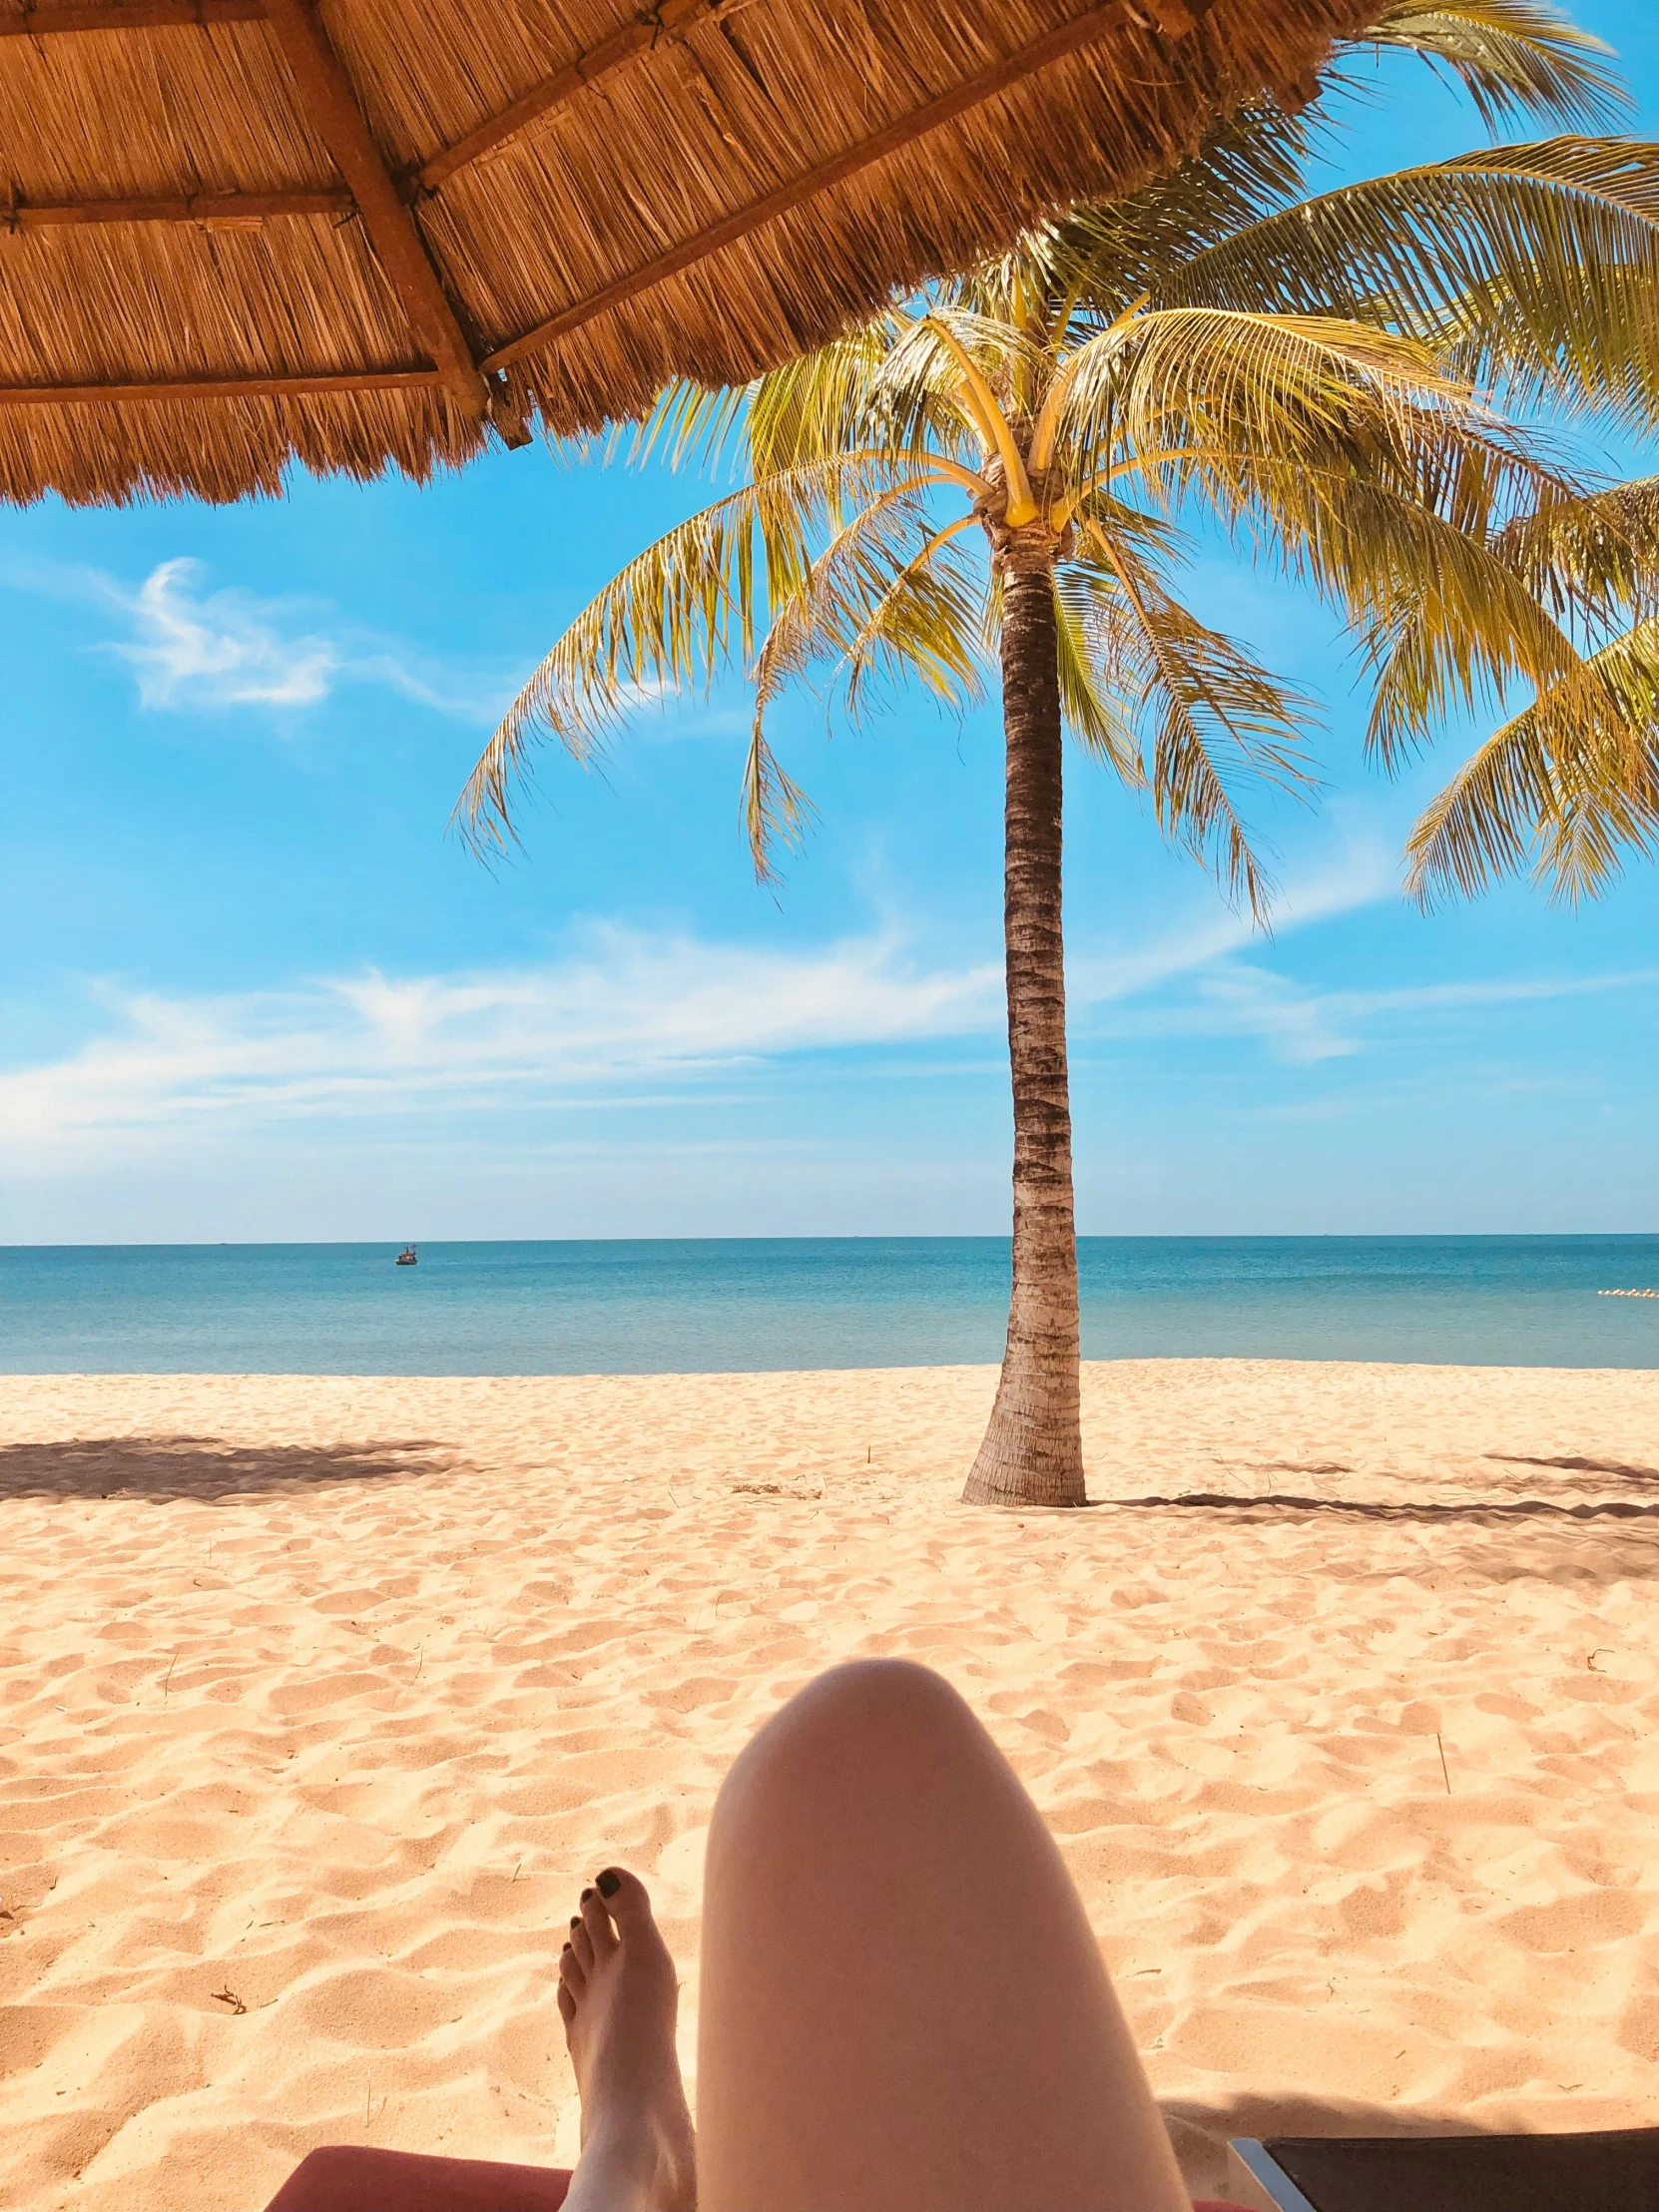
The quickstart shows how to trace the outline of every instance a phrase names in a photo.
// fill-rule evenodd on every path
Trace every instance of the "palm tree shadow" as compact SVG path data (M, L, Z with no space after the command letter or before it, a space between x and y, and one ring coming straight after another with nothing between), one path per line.
M240 1444L217 1436L173 1435L92 1438L0 1445L0 1498L141 1496L155 1500L204 1499L305 1489L346 1482L408 1480L445 1469L454 1463L450 1448L430 1439L385 1439L359 1444Z
M1480 1524L1508 1518L1590 1520L1605 1518L1642 1519L1659 1517L1659 1504L1622 1499L1600 1499L1566 1503L1534 1498L1470 1501L1451 1503L1432 1501L1399 1502L1278 1493L1193 1492L1102 1500L1121 1509L1192 1509L1249 1513L1265 1511L1323 1513L1392 1522L1472 1521Z
M1659 1481L1659 1468L1616 1461L1569 1455L1540 1457L1535 1455L1488 1452L1484 1456L1490 1460L1511 1464L1547 1467L1569 1471L1606 1474L1634 1481Z

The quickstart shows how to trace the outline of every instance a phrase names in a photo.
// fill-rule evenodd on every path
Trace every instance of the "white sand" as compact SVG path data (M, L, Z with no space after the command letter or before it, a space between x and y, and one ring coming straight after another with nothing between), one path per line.
M329 2139L569 2163L577 2113L551 1995L554 1953L578 1884L613 1857L650 1879L688 1977L684 2053L693 2056L700 1850L719 1776L756 1724L813 1671L854 1653L907 1653L944 1671L986 1719L1059 1835L1115 1972L1193 2185L1219 2188L1227 2133L1421 2123L1578 2127L1659 2121L1659 1375L1187 1362L1093 1366L1085 1382L1091 1492L1105 1499L1279 1493L1273 1506L1132 1505L1022 1518L967 1512L954 1499L993 1385L989 1370L639 1380L14 1379L0 1382L0 2200L14 2212L254 2212L307 2146Z

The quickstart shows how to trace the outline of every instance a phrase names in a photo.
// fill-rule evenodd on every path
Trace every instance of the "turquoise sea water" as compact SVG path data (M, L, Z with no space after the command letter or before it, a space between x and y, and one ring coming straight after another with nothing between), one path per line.
M1000 1357L1009 1281L1005 1239L834 1239L422 1244L417 1268L395 1268L393 1245L0 1248L0 1372L167 1372L467 1375L745 1371L992 1362ZM1659 1301L1597 1297L1598 1290L1659 1286L1659 1235L1590 1237L1301 1238L1087 1238L1080 1243L1084 1355L1093 1358L1213 1355L1496 1365L1659 1368Z

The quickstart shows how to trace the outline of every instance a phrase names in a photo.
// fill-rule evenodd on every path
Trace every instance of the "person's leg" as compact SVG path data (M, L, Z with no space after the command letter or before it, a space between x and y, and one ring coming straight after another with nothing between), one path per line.
M732 1768L714 1812L705 1878L698 2085L698 2167L703 2212L1187 2212L1188 2197L1081 1904L1036 1810L968 1708L943 1681L920 1667L878 1660L839 1668L814 1682L765 1727Z

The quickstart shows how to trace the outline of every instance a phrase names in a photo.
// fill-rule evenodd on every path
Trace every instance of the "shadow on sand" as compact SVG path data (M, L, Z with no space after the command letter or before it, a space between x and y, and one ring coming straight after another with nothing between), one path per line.
M1262 1511L1325 1513L1398 1523L1464 1521L1486 1524L1507 1519L1566 1519L1575 1520L1659 1518L1659 1504L1617 1499L1584 1501L1568 1504L1540 1499L1473 1500L1463 1503L1378 1501L1315 1497L1277 1492L1250 1494L1198 1492L1102 1500L1121 1509L1187 1509L1251 1513Z
M1563 1456L1541 1457L1530 1455L1494 1452L1485 1454L1488 1459L1509 1464L1539 1466L1577 1472L1605 1474L1634 1481L1659 1481L1659 1468L1579 1456Z
M387 1439L364 1444L247 1446L209 1435L130 1436L0 1445L0 1498L141 1496L163 1501L253 1494L340 1483L417 1478L454 1464L449 1448L429 1439Z

